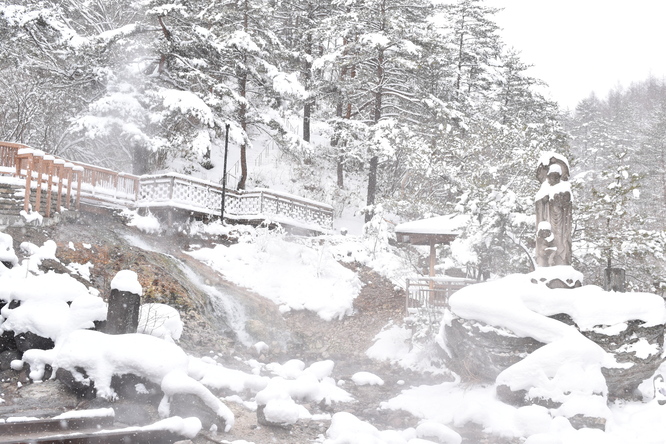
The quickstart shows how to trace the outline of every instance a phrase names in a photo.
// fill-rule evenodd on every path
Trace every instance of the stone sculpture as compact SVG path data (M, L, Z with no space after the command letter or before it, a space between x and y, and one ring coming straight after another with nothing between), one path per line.
M562 265L571 265L572 202L570 185L568 181L569 177L569 166L565 158L554 153L550 153L542 158L537 169L537 177L542 184L535 198L537 224L536 243L536 262L538 266L543 267Z

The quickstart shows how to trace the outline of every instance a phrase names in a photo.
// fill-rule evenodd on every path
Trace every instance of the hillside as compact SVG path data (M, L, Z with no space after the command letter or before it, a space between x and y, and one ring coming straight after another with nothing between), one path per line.
M179 345L192 356L211 356L228 367L247 370L242 363L255 359L265 364L299 359L308 364L324 360L335 361L333 376L336 380L347 381L358 371L368 371L380 376L386 383L382 386L344 386L357 401L350 404L309 405L310 411L325 414L343 410L369 421L381 429L414 427L419 423L417 418L405 412L379 411L379 404L399 392L405 386L440 382L451 378L419 373L369 359L364 353L373 343L373 338L391 323L401 323L404 316L404 293L368 267L355 263L345 265L357 273L363 283L362 290L354 302L353 315L325 322L315 314L305 310L280 313L275 304L252 292L235 286L213 270L183 252L198 246L232 242L228 239L209 237L192 237L181 234L148 235L124 224L121 216L107 214L82 214L78 221L47 227L10 228L6 231L15 239L15 249L19 252L21 241L41 245L50 238L57 243L57 260L44 260L41 269L71 274L79 280L100 290L106 297L111 278L121 269L135 269L144 290L143 302L167 303L178 309L184 322L184 330ZM81 402L64 390L59 381L46 381L39 390L27 380L26 375L7 370L2 373L4 385L2 414L10 416L43 414L67 409L108 406L131 412L141 411L140 417L155 417L154 407L123 400L111 404L99 399ZM244 439L258 444L272 442L310 442L327 429L327 422L301 421L288 429L257 426L256 413L230 402L237 423L230 433L217 436L204 433L195 442ZM212 302L206 290L213 288L242 300L247 318L242 324L242 332L237 331L239 325ZM270 346L261 352L238 339L248 333L252 342L265 342ZM89 279L72 272L72 264L89 264ZM481 442L478 427L471 426L464 433L471 435L469 442ZM119 412L117 416L122 423L128 415Z

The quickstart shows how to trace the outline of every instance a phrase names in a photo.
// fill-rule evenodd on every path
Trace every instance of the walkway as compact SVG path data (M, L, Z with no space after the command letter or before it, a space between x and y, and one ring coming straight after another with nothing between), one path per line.
M219 217L221 211L222 185L176 173L137 176L52 156L24 145L0 142L0 175L9 178L24 187L23 210L27 212L31 209L48 217L54 212L60 213L63 209L80 210L82 204L95 206L153 210L170 209L186 211L197 217ZM225 192L225 220L256 222L267 220L306 230L321 232L332 229L333 208L329 205L281 192L265 189L246 191L231 190L227 188Z

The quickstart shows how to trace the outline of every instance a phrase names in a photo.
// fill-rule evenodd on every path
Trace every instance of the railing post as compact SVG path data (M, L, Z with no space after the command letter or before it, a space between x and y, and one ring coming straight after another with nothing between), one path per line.
M410 312L409 311L409 307L410 291L410 281L408 277L406 280L406 298L405 303L406 313Z
M67 186L66 199L66 208L69 210L71 207L71 199L72 183L73 171L74 165L70 163L65 163L64 167L66 171Z
M77 182L76 203L75 207L78 212L80 209L80 205L81 191L84 169L84 168L78 165L74 167L74 170L77 174Z
M31 186L32 179L33 159L33 155L31 154L27 157L26 176L26 188L24 196L24 212L28 212L30 206Z
M47 186L46 217L50 217L51 212L52 196L52 187L53 177L54 161L55 161L54 157L49 155L44 157L44 161L47 171Z
M35 201L36 199L35 209L36 213L41 211L41 196L42 192L41 185L43 177L44 157L39 158L35 156L32 161L38 165L36 165L37 175L36 194Z
M62 178L64 167L65 162L61 159L56 159L54 162L56 176L58 180L58 189L57 193L56 206L57 212L62 212L62 198L63 178Z

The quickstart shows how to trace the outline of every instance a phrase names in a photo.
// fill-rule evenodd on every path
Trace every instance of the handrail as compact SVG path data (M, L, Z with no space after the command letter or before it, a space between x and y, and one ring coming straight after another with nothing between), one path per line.
M42 191L46 192L46 216L50 217L52 193L57 192L56 210L60 212L62 208L62 197L65 196L65 207L69 209L73 199L78 211L83 196L86 200L147 208L160 207L172 207L212 215L219 214L223 187L216 183L176 173L138 176L120 172L80 162L71 162L19 144L0 142L0 167L27 181L24 202L24 210L29 210L31 190L35 189L35 211L40 212ZM226 188L227 210L225 216L240 219L250 219L267 218L288 223L296 222L309 227L332 228L333 208L329 205L286 193L267 189L259 189L248 191L237 191Z
M5 142L0 142L0 167L15 168L15 156L19 149L28 147L25 145L20 144Z
M462 288L469 285L476 283L474 279L447 277L415 277L406 279L406 308L407 312L414 309L423 309L427 310L444 308L448 307L448 302L451 295Z

